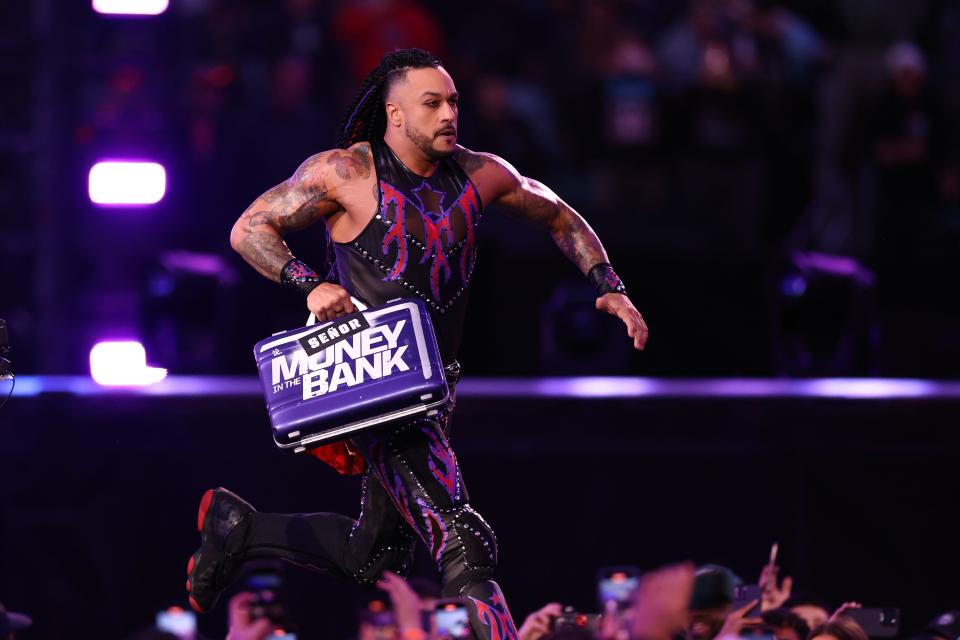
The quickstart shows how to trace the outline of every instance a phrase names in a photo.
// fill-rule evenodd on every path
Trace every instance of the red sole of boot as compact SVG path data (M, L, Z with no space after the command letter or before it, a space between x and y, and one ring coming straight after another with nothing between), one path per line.
M188 600L191 606L196 612L201 613L205 613L203 609L199 606L193 597L194 596L189 596Z
M197 527L198 532L202 532L205 517L213 498L213 490L211 489L205 492L201 501L198 514Z

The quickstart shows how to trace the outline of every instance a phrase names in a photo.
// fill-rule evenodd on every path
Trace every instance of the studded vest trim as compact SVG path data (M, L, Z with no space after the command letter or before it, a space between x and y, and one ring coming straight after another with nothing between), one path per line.
M467 296L477 257L476 242L482 207L478 191L462 169L451 157L444 159L431 177L424 177L411 172L383 142L372 144L378 182L379 206L374 217L353 242L334 244L341 283L352 294L372 305L378 305L399 297L420 297L430 310L444 362L451 362L455 357L461 335Z

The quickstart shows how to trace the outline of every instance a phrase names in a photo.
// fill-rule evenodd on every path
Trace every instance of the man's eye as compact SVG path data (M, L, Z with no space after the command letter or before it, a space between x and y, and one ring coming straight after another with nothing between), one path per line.
M428 106L431 107L435 107L439 104L437 102L433 101L425 103L427 107Z

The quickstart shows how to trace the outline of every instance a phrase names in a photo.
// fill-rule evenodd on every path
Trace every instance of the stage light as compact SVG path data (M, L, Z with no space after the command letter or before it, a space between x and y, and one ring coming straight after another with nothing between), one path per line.
M94 164L89 173L88 187L90 200L96 204L113 205L144 205L157 203L164 197L166 186L166 173L163 166L154 162L124 161L105 161Z
M146 386L159 382L165 378L167 373L166 369L147 366L145 349L141 343L134 341L104 341L96 344L90 351L90 372L94 381L103 386Z
M95 11L102 14L115 15L158 15L164 12L168 8L169 0L93 0L92 6Z

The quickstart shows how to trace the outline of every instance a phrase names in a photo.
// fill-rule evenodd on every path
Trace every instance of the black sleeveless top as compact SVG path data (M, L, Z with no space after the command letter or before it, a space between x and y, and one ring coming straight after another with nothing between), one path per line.
M374 217L354 241L347 243L333 243L341 285L352 295L372 306L377 306L395 298L419 297L430 311L444 363L451 363L455 358L460 343L470 282L476 259L476 235L482 208L478 192L461 167L450 157L443 159L432 176L424 177L411 172L383 141L371 142L378 181L379 207Z

